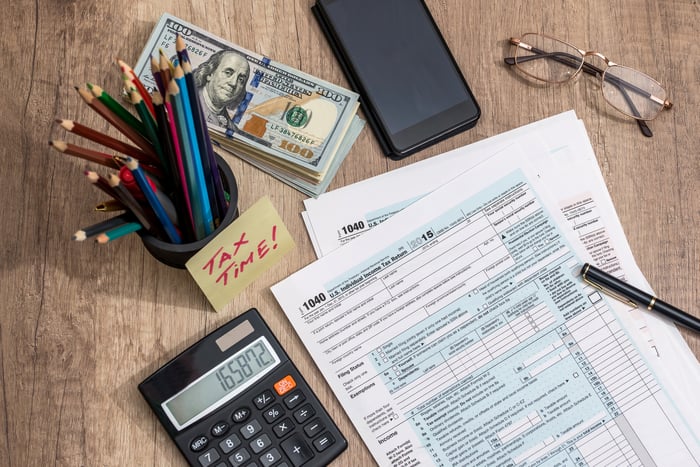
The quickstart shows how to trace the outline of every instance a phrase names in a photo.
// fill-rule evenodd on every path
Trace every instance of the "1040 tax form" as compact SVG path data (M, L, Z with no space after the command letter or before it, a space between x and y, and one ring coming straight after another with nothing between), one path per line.
M610 309L608 301L595 290L584 286L576 272L587 258L555 204L549 198L516 149L501 152L420 199L377 226L272 287L272 291L379 465L545 465L554 466L609 465L699 465L700 444L640 351Z

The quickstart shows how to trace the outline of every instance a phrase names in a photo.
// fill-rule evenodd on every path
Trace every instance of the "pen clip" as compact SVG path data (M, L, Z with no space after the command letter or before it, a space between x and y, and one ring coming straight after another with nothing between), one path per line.
M585 282L594 288L599 290L605 294L610 296L614 298L635 308L638 308L638 305L629 299L620 295L597 284L591 281L583 273L582 277Z

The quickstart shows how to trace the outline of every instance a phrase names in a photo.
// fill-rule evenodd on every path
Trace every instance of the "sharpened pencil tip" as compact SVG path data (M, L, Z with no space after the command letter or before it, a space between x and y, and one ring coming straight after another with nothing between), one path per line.
M73 233L72 240L75 241L82 241L86 240L87 236L85 232L81 230L82 231L77 231L74 235Z
M66 142L65 141L57 140L49 140L49 145L54 148L60 152L65 152L68 147Z

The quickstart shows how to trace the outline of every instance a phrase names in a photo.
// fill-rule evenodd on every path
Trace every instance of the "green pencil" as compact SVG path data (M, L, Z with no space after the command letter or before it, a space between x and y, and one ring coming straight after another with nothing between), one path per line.
M131 101L134 105L146 129L148 136L152 143L155 151L160 161L166 175L166 179L170 179L172 173L170 164L165 155L161 144L156 125L146 103L138 91L135 88L131 93Z
M144 124L140 121L130 112L114 99L105 91L100 86L89 83L86 84L96 98L100 101L110 110L126 123L147 139L149 138L145 128Z
M103 244L124 236L137 231L141 229L142 225L136 222L130 222L120 226L107 231L100 234L96 237L96 242Z

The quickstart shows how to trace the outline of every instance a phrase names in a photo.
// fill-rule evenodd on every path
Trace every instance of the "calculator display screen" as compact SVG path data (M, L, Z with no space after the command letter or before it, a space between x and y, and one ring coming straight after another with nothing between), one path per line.
M264 337L260 337L210 370L177 394L161 404L162 408L176 428L180 430L227 402L246 389L276 366L281 361Z

